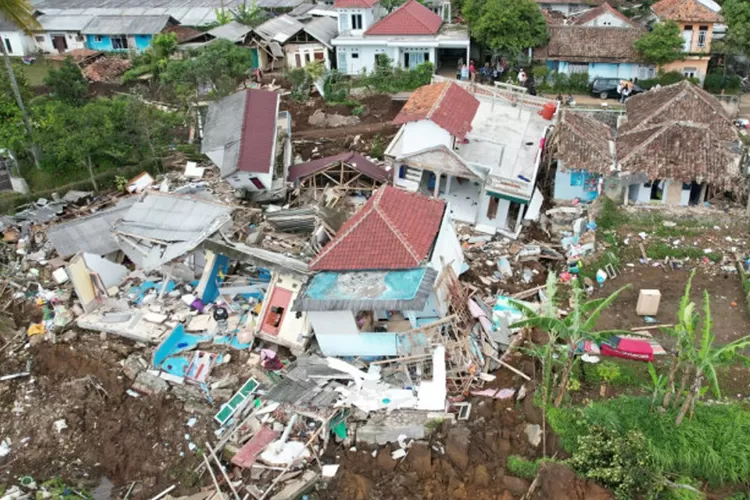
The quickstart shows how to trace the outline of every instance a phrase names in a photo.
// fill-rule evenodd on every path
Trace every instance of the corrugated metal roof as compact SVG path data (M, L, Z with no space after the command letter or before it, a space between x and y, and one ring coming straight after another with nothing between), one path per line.
M40 15L37 19L43 31L67 31L78 32L82 31L93 18L93 16L65 15Z
M286 14L285 14L269 20L255 28L253 31L267 41L275 41L283 44L290 38L303 29L304 25L296 19Z
M81 32L85 34L116 35L126 34L130 35L141 34L155 34L161 32L169 23L171 18L167 15L161 15L159 16L100 16L94 17L91 21Z
M136 237L165 242L184 242L192 240L201 234L214 220L229 215L232 211L232 207L204 200L196 197L157 193L149 193L131 207L124 215L122 221L115 224L115 231Z
M338 21L336 18L328 17L317 17L304 26L304 30L311 36L330 48L332 48L330 41L338 35Z
M46 235L61 257L65 258L81 252L103 255L119 250L119 246L112 235L111 229L116 220L122 217L125 213L136 201L136 196L123 199L116 207L102 211L90 216L55 225L47 229Z
M228 40L232 42L238 42L243 41L245 36L253 29L236 21L232 21L228 23L217 27L208 31L208 34L217 38Z

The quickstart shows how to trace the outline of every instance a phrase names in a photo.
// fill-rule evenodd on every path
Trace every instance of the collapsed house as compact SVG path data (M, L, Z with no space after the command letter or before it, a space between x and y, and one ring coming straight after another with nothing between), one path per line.
M492 88L479 85L469 86L435 77L431 85L423 86L413 93L393 123L403 125L386 150L385 156L394 173L394 185L409 191L424 193L448 202L448 212L453 219L475 225L478 230L494 234L498 231L514 236L520 230L522 219L533 198L541 204L541 195L534 190L542 152L556 106L554 101L526 95L511 88ZM544 108L548 119L539 114Z
M288 111L279 111L279 95L275 92L256 89L249 89L229 96L209 105L203 130L203 139L201 150L219 167L222 177L236 190L250 194L257 199L259 195L273 196L285 193L285 181L292 158L291 139L291 119Z
M317 200L321 197L326 190L330 190L346 194L360 193L371 193L384 183L390 183L392 176L391 170L380 166L356 152L346 152L290 166L288 180L294 184L295 188Z
M403 333L444 318L448 313L449 300L446 293L440 293L435 285L461 273L464 263L461 247L443 201L384 186L341 228L337 234L310 263L310 270L317 272L303 288L293 306L294 310L307 313L322 353L332 356L396 356L411 348L403 342Z
M551 153L556 162L554 197L560 200L580 199L586 201L594 199L603 190L614 199L637 203L659 203L675 205L697 205L703 203L709 192L736 191L743 188L743 183L738 181L743 150L738 133L719 102L709 94L691 83L685 81L631 97L627 102L627 114L615 131L608 125L582 112L568 110L564 112L552 145Z

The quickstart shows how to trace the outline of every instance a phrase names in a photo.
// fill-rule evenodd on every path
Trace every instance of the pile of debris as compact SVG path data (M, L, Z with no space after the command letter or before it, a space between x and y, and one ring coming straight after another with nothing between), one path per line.
M124 73L131 68L132 64L129 59L115 56L109 56L96 59L95 61L83 67L83 74L90 82L101 82L114 83L119 82L119 77Z

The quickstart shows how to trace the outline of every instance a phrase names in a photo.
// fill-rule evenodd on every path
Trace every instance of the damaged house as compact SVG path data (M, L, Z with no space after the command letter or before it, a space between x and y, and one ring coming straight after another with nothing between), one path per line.
M284 193L285 183L292 157L291 134L291 119L287 111L279 111L279 95L275 92L256 89L242 91L210 104L205 121L201 150L219 167L221 177L235 189L250 194L257 199L261 196L273 196Z
M542 151L556 106L554 101L526 95L510 89L479 86L465 86L435 77L436 83L422 87L413 93L393 123L403 125L386 150L385 159L394 171L394 185L409 191L419 192L448 201L448 213L455 220L475 225L477 229L490 233L500 232L515 236L533 197L541 198L541 194L535 194L535 184Z
M293 311L306 312L321 350L326 356L393 356L408 353L413 347L408 332L439 320L448 314L450 299L442 283L450 283L463 269L464 263L462 249L447 212L445 202L385 185L377 191L359 211L343 225L336 235L309 264L311 270L317 272L302 289L293 305Z
M601 178L608 196L634 203L662 203L676 205L697 205L703 203L709 192L735 191L742 188L744 183L738 182L743 149L737 131L717 99L691 83L685 81L634 96L627 100L627 115L614 134L609 126L579 112L567 111L563 114L551 151L557 163L555 178L555 198L562 200L577 198L588 200L595 198L598 190L596 186Z
M319 199L327 189L347 194L347 195L361 192L370 193L374 191L383 183L391 183L391 171L380 166L356 152L347 152L313 160L292 166L289 170L289 179L300 191L310 195L314 199Z

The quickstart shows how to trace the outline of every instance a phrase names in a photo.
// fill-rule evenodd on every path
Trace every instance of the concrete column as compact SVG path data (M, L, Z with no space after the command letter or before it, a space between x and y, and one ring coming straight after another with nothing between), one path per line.
M439 191L441 176L440 172L436 173L435 184L434 188L433 195L436 199L439 195Z
M515 225L514 226L513 231L516 231L521 223L525 211L524 209L524 205L521 205L519 208L518 214Z
M446 195L450 194L450 190L453 176L448 175L446 178L446 184L445 193Z

